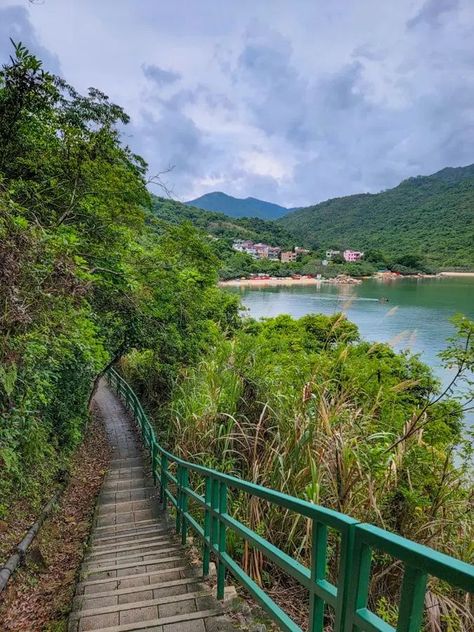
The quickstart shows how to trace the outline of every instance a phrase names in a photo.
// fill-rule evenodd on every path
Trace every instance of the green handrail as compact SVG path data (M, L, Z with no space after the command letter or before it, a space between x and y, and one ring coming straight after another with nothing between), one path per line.
M467 592L474 592L474 566L463 562L369 524L361 523L346 515L182 459L165 450L158 442L154 431L134 391L114 369L109 369L106 374L109 382L133 415L140 428L144 443L150 449L154 482L160 484L160 501L165 512L170 502L176 509L176 529L184 544L190 527L202 541L203 574L208 576L211 553L217 561L217 599L224 598L225 575L228 570L248 591L282 629L288 632L302 632L300 628L243 569L231 556L227 549L227 530L231 530L243 538L309 591L309 632L322 632L324 625L324 610L327 603L335 612L334 631L339 632L415 632L421 629L427 578L431 575ZM228 488L239 490L310 519L312 523L312 551L310 569L298 562L229 514L227 508ZM384 552L403 563L404 572L397 627L393 627L367 608L371 565L373 551ZM340 536L340 551L336 585L326 580L328 527L335 530ZM203 497L189 486L189 471L203 476L205 492ZM189 512L189 499L194 501L203 509L204 517L202 525ZM171 464L176 464L176 477L169 470ZM170 481L176 489L176 496L170 491Z

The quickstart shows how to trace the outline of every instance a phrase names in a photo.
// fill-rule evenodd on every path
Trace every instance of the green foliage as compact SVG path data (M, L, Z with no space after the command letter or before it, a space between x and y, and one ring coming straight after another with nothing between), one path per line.
M236 299L216 289L218 261L213 251L192 226L156 225L144 179L146 164L120 144L118 126L128 122L126 113L95 88L83 97L61 79L43 71L41 63L19 44L11 63L3 67L0 77L0 484L1 512L7 511L11 499L27 492L33 501L66 465L70 453L80 439L87 420L87 403L95 378L106 366L132 349L146 357L151 355L156 376L153 390L164 402L182 367L195 361L215 341L219 330L232 330L238 320Z
M445 169L431 176L411 178L392 189L376 194L362 194L333 199L290 213L277 221L305 245L314 248L326 248L330 246L355 248L364 251L372 251L370 262L405 266L399 271L421 270L440 267L445 268L474 269L474 252L472 246L474 242L474 164L466 167ZM422 266L405 263L399 258L406 256L421 258ZM373 258L373 251L379 251L380 257Z
M333 316L309 315L297 320L285 315L260 321L246 320L231 340L220 338L198 364L186 370L176 384L170 406L158 425L170 448L183 457L343 512L464 559L471 559L472 521L469 516L470 493L469 441L463 437L461 401L441 395L439 384L427 366L408 353L395 353L387 344L371 344L359 339L357 328L339 313ZM270 541L308 565L311 548L311 532L305 521L258 503L248 503L237 494L230 499L232 513L253 529L263 530ZM384 582L373 582L372 607L390 621L396 616L395 604L401 573L382 556L374 557L373 577L384 577ZM445 362L460 368L466 379L472 366L472 322L458 317L459 333L445 353ZM259 581L264 581L267 569L261 557L252 555L233 540L234 555L242 555L243 567ZM433 602L450 598L459 610L456 616L463 625L469 620L459 595L432 581L430 589ZM334 578L336 552L329 560L329 576ZM330 550L337 551L337 543L330 538Z
M275 222L256 218L234 218L219 212L207 211L180 203L176 201L152 196L153 211L156 216L166 222L177 223L188 220L211 236L221 238L229 247L234 239L249 239L257 242L260 241L272 245L290 248L294 246L294 237L280 225Z

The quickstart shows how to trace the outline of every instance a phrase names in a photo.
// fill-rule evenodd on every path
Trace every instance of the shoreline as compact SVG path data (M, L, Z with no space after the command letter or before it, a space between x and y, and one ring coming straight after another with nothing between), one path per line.
M325 281L321 279L309 278L295 279L288 277L280 277L282 278L259 279L240 279L222 280L217 283L221 287L243 287L247 286L258 287L272 286L285 285L289 286L294 285L319 285L325 282Z
M278 286L312 286L324 284L337 285L358 285L362 283L362 279L358 279L350 278L346 281L330 279L302 278L282 277L267 278L269 279L258 278L222 280L218 282L218 287L255 287Z
M443 272L438 273L438 276L445 277L458 277L473 278L474 276L474 272L458 272L454 271L450 272L451 271Z
M221 280L217 283L219 287L262 287L285 286L317 286L322 284L347 285L359 284L362 280L371 279L384 279L383 275L373 275L364 277L346 282L341 281L335 282L330 279L302 278L282 277L275 277L267 279L256 278ZM474 278L474 272L441 272L437 274L426 274L399 276L397 275L386 275L385 280L396 280L410 278L438 278L447 277Z

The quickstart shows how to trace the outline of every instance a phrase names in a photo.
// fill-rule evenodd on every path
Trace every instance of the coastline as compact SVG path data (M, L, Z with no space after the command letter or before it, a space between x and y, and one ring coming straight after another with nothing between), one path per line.
M240 279L222 280L217 283L221 287L249 287L247 286L256 287L279 286L305 285L303 286L312 285L320 285L325 282L323 279L307 278L296 279L289 277L283 277L281 278L259 279Z
M220 280L217 284L221 287L257 287L292 286L318 286L322 284L329 284L346 285L359 284L363 280L373 278L381 280L397 280L403 278L434 278L447 277L474 278L474 272L451 272L447 271L436 274L428 274L408 275L404 277L397 275L376 275L349 280L346 282L342 281L336 282L331 279L319 279L306 277L300 278L287 277L255 278L245 278L225 280Z

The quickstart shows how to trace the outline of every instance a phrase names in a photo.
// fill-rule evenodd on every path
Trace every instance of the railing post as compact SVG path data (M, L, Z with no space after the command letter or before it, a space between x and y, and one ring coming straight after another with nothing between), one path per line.
M211 547L216 551L218 535L218 520L217 515L219 507L219 484L218 480L213 478L212 480L211 503L212 508L211 517Z
M341 601L338 599L341 611L339 627L334 630L344 630L347 632L352 632L354 628L354 616L357 610L367 606L370 580L370 572L372 560L372 552L369 546L361 542L358 538L354 536L354 542L352 548L352 560L351 567L347 564L341 566L340 570L340 574L344 573L341 579L346 583L344 594ZM354 534L357 526L353 527Z
M157 482L157 459L158 447L156 441L153 441L152 446L151 456L152 464L152 471L154 486L156 486Z
M311 584L310 599L309 622L309 632L322 632L324 625L324 601L316 592L317 581L325 579L326 568L327 536L327 527L313 519L312 524L312 539L311 562Z
M184 467L182 467L181 484L182 485L181 492L181 541L184 546L186 544L187 534L187 520L185 515L188 510L188 496L185 490L188 486L188 470Z
M219 514L218 518L219 522L218 529L218 549L219 553L217 571L217 599L220 600L224 599L225 581L225 564L222 558L222 554L226 552L226 526L222 519L222 515L227 513L227 485L225 482L217 481L216 482L219 487Z
M356 556L355 545L355 534L356 524L347 525L346 531L342 533L340 558L337 585L337 603L335 625L335 632L343 632L346 628L346 621L348 616L352 617L350 595L351 583L353 580L356 568L355 563ZM348 630L352 630L349 624Z
M427 581L427 574L417 568L409 567L405 567L399 609L399 615L397 627L397 632L416 632L422 628L424 603Z
M211 523L211 512L210 514L211 501L212 479L208 476L205 477L205 505L206 505L204 513L204 533L203 556L203 575L206 576L209 574L210 555L210 545Z
M177 481L176 498L176 531L178 535L181 530L182 504L182 490L181 492L182 484L182 476L183 470L182 466L178 464L177 469L176 477Z
M160 499L164 513L166 514L167 506L167 499L166 492L168 480L167 478L168 466L168 460L166 455L162 453L161 460L161 474L160 495Z
M217 549L218 541L218 532L219 522L218 518L219 504L219 480L212 478L211 489L211 505L212 509L211 514L210 543L210 549L217 564L218 547Z

